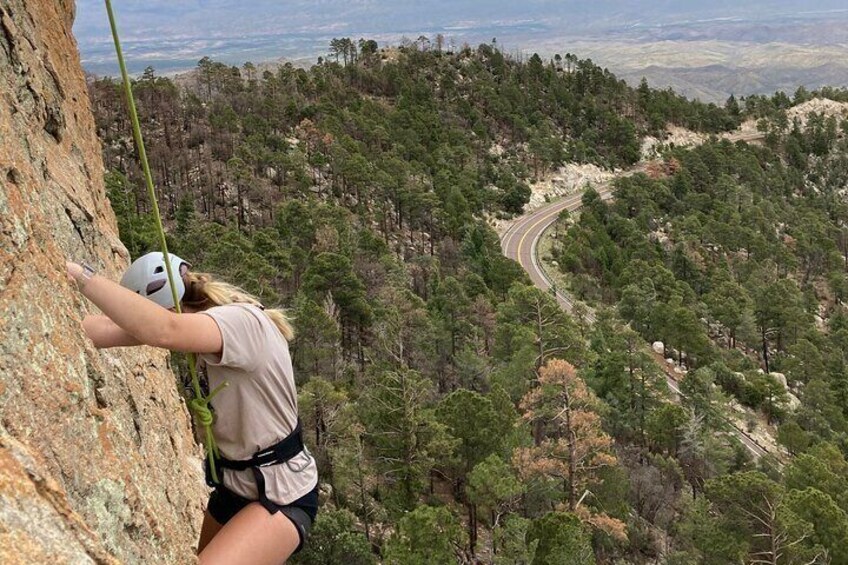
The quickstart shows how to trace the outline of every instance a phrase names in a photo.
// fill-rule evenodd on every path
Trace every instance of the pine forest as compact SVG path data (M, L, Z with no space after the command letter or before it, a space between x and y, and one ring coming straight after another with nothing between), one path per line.
M724 105L706 104L649 85L629 86L607 70L567 52L547 60L506 54L496 43L452 49L435 40L382 49L375 40L338 38L311 68L246 64L237 68L204 57L190 74L165 78L150 67L132 83L171 250L200 270L217 274L291 314L296 333L292 353L306 441L320 468L321 509L309 542L293 563L504 564L848 564L848 135L848 114L815 109L848 107L848 92L836 88L731 98ZM107 170L107 187L123 241L133 258L159 247L118 79L89 76L89 88ZM502 253L502 233L531 206L534 191L566 164L609 172L609 183L588 183L576 210L561 212L544 236L538 258L555 284L553 293L536 287L520 265ZM684 145L667 139L670 128L688 131L698 142ZM732 137L744 123L756 124L750 140Z

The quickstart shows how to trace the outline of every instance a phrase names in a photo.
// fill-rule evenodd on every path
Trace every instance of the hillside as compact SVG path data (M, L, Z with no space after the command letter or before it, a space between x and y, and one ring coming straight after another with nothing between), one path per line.
M784 137L797 140L801 154L842 154L826 118L811 118L804 133L785 129L805 109L839 113L839 107L799 90L796 114L788 97L751 97L719 107L689 101L669 91L629 87L611 73L570 54L549 59L510 57L491 44L450 53L419 43L388 52L367 41L333 40L329 55L309 69L232 67L204 58L190 81L173 82L149 70L134 83L173 250L257 293L268 303L289 306L299 324L293 351L307 436L323 475L324 508L302 563L403 561L562 563L561 555L580 555L583 562L648 563L660 558L696 563L712 550L735 562L758 550L764 533L737 513L736 502L758 504L757 488L768 494L758 512L779 501L793 528L812 532L814 521L793 477L804 471L787 453L785 470L770 456L756 461L723 423L723 395L711 392L715 382L781 427L781 442L802 461L817 460L834 474L845 461L833 435L817 435L799 415L816 413L780 356L790 341L768 330L769 372L784 371L802 405L800 413L785 410L786 390L757 372L757 341L742 349L750 334L733 332L740 356L715 365L729 330L720 328L697 299L710 288L675 279L714 258L716 252L678 245L662 225L664 209L619 191L614 206L633 206L634 220L606 223L612 212L589 197L562 257L579 294L610 307L591 328L560 311L552 296L532 287L517 265L503 258L491 223L544 203L544 191L566 190L588 178L604 179L640 160L651 139L666 162L623 184L644 199L668 194L663 184L688 174L692 201L671 211L699 210L706 221L709 202L698 191L722 190L734 178L740 205L758 203L759 183L777 182L789 208L773 211L748 228L770 243L775 229L791 231L793 174L778 167ZM102 78L89 84L110 173L106 179L125 243L135 255L154 245L114 83ZM630 282L657 275L654 313L672 316L647 328L634 315L605 269ZM643 343L663 339L681 369L687 402L673 403L658 365ZM708 140L743 124L772 149ZM796 547L792 559L839 550L838 543L815 530L817 537ZM572 399L580 424L580 441L569 448L566 438L576 430L560 409ZM817 483L812 496L829 497L837 516L843 511L832 487ZM669 268L656 241L673 241ZM741 274L748 258L734 247ZM568 467L570 448L583 454ZM725 549L718 539L730 536L734 545ZM682 147L692 141L705 144L699 150Z
M830 555L839 563L845 551L837 540L819 532L822 525L811 518L800 491L812 486L820 497L827 488L819 480L799 477L799 467L836 464L826 474L842 465L846 428L844 335L846 266L846 133L845 103L812 98L792 107L774 109L757 127L766 133L764 148L713 140L692 149L666 149L662 163L614 182L611 205L602 203L594 190L586 192L579 218L563 218L552 228L557 242L551 254L566 277L569 290L595 307L614 306L635 331L682 368L680 387L692 411L705 421L716 423L728 406L760 413L769 424L777 424L777 441L796 458L783 473L768 470L764 476L732 474L721 480L736 484L740 498L728 505L727 492L705 492L720 523L736 512L733 505L754 504L746 489L768 489L770 497L788 496L791 520L809 521L815 541L800 554L817 559ZM751 536L759 528L754 521L741 531L723 530L734 541L720 549L710 537L690 541L704 559L708 556L730 561L768 551ZM843 529L846 508L834 490L820 500L834 509ZM748 416L750 428L759 427L758 418ZM748 516L755 520L761 508Z

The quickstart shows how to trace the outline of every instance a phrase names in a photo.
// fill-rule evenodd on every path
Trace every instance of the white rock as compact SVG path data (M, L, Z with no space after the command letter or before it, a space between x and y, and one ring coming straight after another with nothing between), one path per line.
M810 113L823 114L828 117L844 118L848 113L848 105L844 102L837 102L829 99L815 98L796 106L787 111L787 116L790 123L797 117L802 127L806 126L808 117Z
M584 189L590 185L598 189L603 185L608 184L614 177L615 173L592 164L567 163L556 171L544 176L536 182L531 184L531 197L526 209L533 210L543 205L551 199Z
M788 390L788 386L786 376L782 373L777 372L773 372L769 374L773 378L778 382L786 389Z
M788 408L793 411L800 407L801 403L800 399L792 393L787 393L788 401Z
M663 342L659 341L656 341L652 343L652 347L653 351L659 354L665 353L664 352L664 346Z

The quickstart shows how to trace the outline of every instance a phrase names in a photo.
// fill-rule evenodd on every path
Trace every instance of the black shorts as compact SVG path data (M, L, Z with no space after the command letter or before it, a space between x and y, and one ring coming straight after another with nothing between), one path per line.
M300 542L295 553L301 550L310 532L318 511L318 489L317 485L312 491L300 498L287 505L275 505L278 510L293 522L299 534ZM212 517L220 524L224 525L246 506L255 501L243 497L220 485L211 493L207 509Z

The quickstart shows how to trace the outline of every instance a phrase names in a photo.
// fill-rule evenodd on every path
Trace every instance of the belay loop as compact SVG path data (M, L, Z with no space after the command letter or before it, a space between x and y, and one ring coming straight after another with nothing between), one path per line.
M181 313L179 298L168 254L166 241L151 173L141 132L133 95L123 56L116 24L110 0L105 0L106 7L123 83L124 91L136 146L138 151L157 228L162 252L176 312ZM188 362L195 398L189 402L189 406L196 415L198 423L204 428L206 440L205 444L211 473L213 480L218 481L215 463L215 459L219 454L212 430L213 416L209 408L209 403L214 395L218 393L226 383L219 386L208 396L203 395L198 378L194 354L187 354Z

